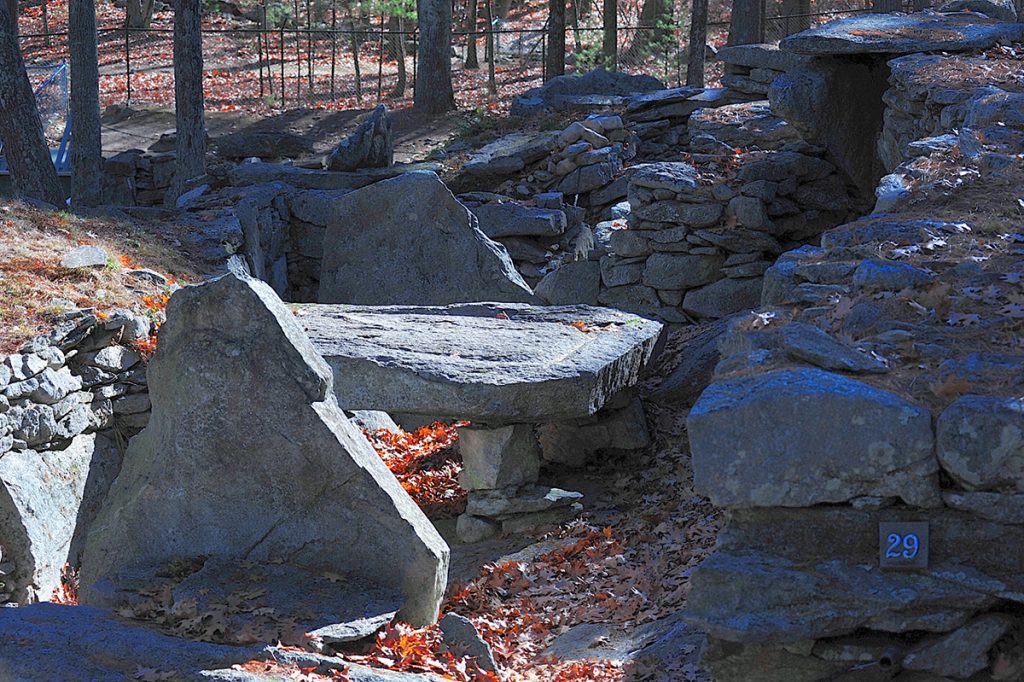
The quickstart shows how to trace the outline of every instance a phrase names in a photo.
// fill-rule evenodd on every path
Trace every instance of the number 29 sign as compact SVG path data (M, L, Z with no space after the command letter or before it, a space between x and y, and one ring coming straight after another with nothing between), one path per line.
M924 568L928 567L929 549L929 522L879 522L879 536L880 568Z

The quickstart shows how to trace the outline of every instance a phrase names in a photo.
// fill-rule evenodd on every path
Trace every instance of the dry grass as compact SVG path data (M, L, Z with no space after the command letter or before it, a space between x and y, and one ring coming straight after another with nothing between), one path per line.
M0 354L14 351L26 340L47 331L56 315L75 308L95 308L100 312L122 307L145 313L150 307L142 299L147 296L158 297L166 292L161 286L127 275L129 269L138 267L151 269L183 283L199 278L185 257L158 235L149 233L141 227L104 219L82 219L66 213L38 210L16 202L0 202ZM84 269L68 269L60 265L61 257L83 243L106 249L110 257L106 266Z

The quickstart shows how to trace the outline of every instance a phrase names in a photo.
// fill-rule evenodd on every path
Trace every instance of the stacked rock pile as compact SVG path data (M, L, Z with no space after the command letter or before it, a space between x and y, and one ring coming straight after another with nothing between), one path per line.
M767 97L770 85L776 77L785 72L797 69L808 58L780 50L776 44L752 44L748 45L729 46L721 48L718 53L718 59L725 63L725 73L722 78L722 84L732 90L752 98L763 99Z
M95 433L118 434L110 439L125 441L144 427L151 412L142 357L131 345L150 336L150 320L123 309L103 317L90 310L77 310L60 316L53 331L26 344L19 352L0 358L0 544L4 549L1 601L24 602L50 598L68 554L82 497L95 492L116 475L116 467L94 466Z
M122 206L160 206L164 203L166 191L170 187L175 169L175 155L171 153L152 154L137 150L128 150L114 155L105 161L104 198L105 203Z
M1020 58L1024 46L999 46L984 54L954 55L914 54L892 60L888 63L891 73L889 79L890 87L883 96L886 106L883 129L878 144L879 155L887 170L892 170L901 163L936 148L935 141L924 140L933 136L953 138L948 132L961 127L971 100L984 88L997 87L1011 91L1024 89L1019 80ZM957 74L955 79L948 78L949 74Z
M627 227L603 222L596 230L599 243L606 240L610 254L601 260L602 289L599 303L673 322L720 317L759 305L763 274L783 250L807 241L846 218L852 206L851 193L833 165L801 142L777 151L753 152L735 156L736 169L727 176L704 176L692 165L678 161L638 165L629 182L630 213Z

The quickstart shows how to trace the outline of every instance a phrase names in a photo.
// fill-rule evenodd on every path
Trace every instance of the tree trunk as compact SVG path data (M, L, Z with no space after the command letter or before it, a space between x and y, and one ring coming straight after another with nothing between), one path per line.
M617 4L616 0L603 0L603 27L604 25L602 51L605 64L605 68L611 71L615 71L617 67L618 38L617 33L618 21Z
M477 0L467 0L466 28L467 34L467 45L466 58L464 64L464 69L479 69L479 60L477 48L478 8L478 4Z
M692 0L691 23L689 35L689 49L686 82L687 86L704 87L704 70L707 34L708 0Z
M397 83L392 95L399 98L404 97L407 86L406 55L406 49L404 31L404 17L397 17L397 33L393 34L392 41L396 52L397 70Z
M19 45L15 15L11 13L10 2L0 3L0 139L16 194L37 199L62 207L65 198L50 155L30 83L28 79Z
M566 4L565 0L549 0L548 35L545 76L546 80L565 74L565 14Z
M172 192L174 200L184 191L190 182L206 174L206 131L204 111L203 68L201 21L202 0L175 0L173 59L174 65L176 136L176 170Z
M902 0L873 0L872 5L872 11L880 13L887 13L898 12L902 10Z
M18 0L6 0L8 5L10 14L12 18L15 30L15 33L17 33L18 16Z
M761 43L764 36L762 6L761 0L734 0L727 45L739 45Z
M414 107L430 114L439 114L455 109L455 105L451 74L451 36L452 12L450 0L417 0L417 11L420 33L418 48L418 66L416 76Z
M486 19L489 27L486 36L486 51L488 66L488 92L492 97L497 94L497 90L495 73L496 67L495 41L494 28L494 18L492 8L492 0L485 0L485 5Z
M127 0L126 7L126 17L127 25L131 28L150 28L154 9L154 0Z
M89 207L100 205L102 197L102 147L101 143L96 16L94 0L69 0L69 44L71 75L71 95L70 108L72 120L71 139L72 187L72 207Z
M784 18L782 21L782 31L785 36L791 35L806 30L810 27L810 0L782 0L781 10L781 14Z

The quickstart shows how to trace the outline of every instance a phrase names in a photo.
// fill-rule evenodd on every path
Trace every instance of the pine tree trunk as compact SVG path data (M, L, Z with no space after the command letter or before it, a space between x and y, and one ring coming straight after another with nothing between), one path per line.
M417 11L420 33L420 39L418 45L418 66L416 76L414 107L429 114L439 114L455 109L455 105L451 74L451 36L452 10L450 0L417 0Z
M69 0L69 43L71 74L71 98L70 107L72 119L71 144L72 180L72 205L89 207L101 204L102 158L98 72L97 38L95 4L92 0Z
M613 71L617 69L618 36L617 31L618 21L617 4L616 0L603 0L603 27L604 25L602 52L604 59L606 69Z
M9 11L14 23L15 29L17 29L18 9L18 0L6 0L9 8Z
M488 92L492 97L497 94L497 90L495 73L496 67L495 39L494 30L494 18L492 8L492 0L485 0L485 9L488 28L486 36L486 50L488 66Z
M545 78L549 80L565 73L565 11L566 5L565 0L549 0L549 10L548 33Z
M704 70L707 32L708 0L692 0L691 24L689 35L689 44L686 82L687 86L704 87Z
M467 0L467 11L466 26L467 34L467 47L466 58L464 64L465 69L479 69L479 61L477 48L478 8L478 4L477 0Z
M19 45L15 15L11 13L10 2L0 3L0 139L16 194L37 199L62 207L65 197L50 155L30 83L28 79Z
M201 18L202 0L175 0L173 60L174 64L176 136L176 167L172 198L176 199L185 189L189 182L206 175L206 131L204 111L202 37L201 30Z
M762 4L761 0L734 0L732 8L732 14L727 45L735 45L754 44L763 42L763 23Z

